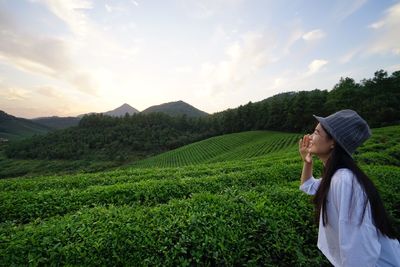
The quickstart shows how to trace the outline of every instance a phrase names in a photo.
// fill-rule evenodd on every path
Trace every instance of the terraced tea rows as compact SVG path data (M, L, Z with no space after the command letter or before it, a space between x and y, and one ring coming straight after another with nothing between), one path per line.
M265 132L252 132L234 135L222 136L203 143L211 152L200 157L191 156L202 150L197 143L174 152L173 160L188 166L167 168L155 167L133 167L102 173L1 180L0 189L0 266L25 265L69 265L92 266L140 265L147 266L229 265L272 266L320 266L328 263L316 247L317 229L313 222L313 209L309 197L298 190L301 165L296 147L297 137L289 134L283 138L278 134L269 136L269 142L265 138ZM373 144L367 143L358 155L363 168L377 185L388 210L399 226L400 220L400 181L400 168L391 162L368 164L362 160L364 153L371 153L372 148L398 161L391 148L387 147L400 131L400 126L374 130L376 140ZM321 171L321 163L316 161L315 174ZM163 154L164 162L174 162ZM161 160L157 159L153 163L160 167ZM193 165L195 159L204 163ZM237 159L232 155L243 152ZM379 151L375 145L382 146ZM188 160L184 159L184 150Z
M282 133L270 131L253 131L226 135L211 138L203 141L197 142L181 148L161 154L157 156L137 162L134 166L141 167L176 167L204 163L216 162L245 159L264 155L275 152L281 152L294 147L298 140L299 135L295 134Z

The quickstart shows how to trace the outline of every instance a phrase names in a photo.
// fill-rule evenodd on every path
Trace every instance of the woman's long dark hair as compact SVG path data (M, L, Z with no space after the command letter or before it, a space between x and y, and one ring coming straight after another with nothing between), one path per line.
M357 165L351 156L347 154L341 146L336 143L331 154L324 167L322 180L313 200L316 210L316 222L318 222L320 217L320 212L322 212L323 227L328 223L327 208L326 210L327 195L329 191L332 177L337 170L341 168L346 168L351 170L354 174L357 180L364 192L366 197L365 199L361 221L363 220L368 202L370 203L373 222L376 228L384 235L393 239L399 239L395 230L391 224L378 191L373 183L370 179ZM332 138L329 133L327 137Z

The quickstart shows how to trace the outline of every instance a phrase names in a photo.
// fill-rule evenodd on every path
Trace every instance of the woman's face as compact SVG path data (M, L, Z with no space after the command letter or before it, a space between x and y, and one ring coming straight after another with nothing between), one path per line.
M319 122L314 131L310 136L310 143L309 152L319 157L320 158L328 158L333 148L334 144L334 140L328 136L328 135Z

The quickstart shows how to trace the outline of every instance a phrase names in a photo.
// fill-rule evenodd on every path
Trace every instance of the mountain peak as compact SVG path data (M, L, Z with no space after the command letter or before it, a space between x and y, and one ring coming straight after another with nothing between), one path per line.
M160 112L162 112L172 116L186 115L189 117L197 117L209 115L207 113L200 110L181 100L177 100L179 101L165 103L163 104L152 106L141 112L145 114L147 113Z
M130 115L137 113L139 113L139 111L128 104L126 103L124 103L124 104L117 108L113 110L105 112L103 114L115 117L119 117L123 116L127 113Z

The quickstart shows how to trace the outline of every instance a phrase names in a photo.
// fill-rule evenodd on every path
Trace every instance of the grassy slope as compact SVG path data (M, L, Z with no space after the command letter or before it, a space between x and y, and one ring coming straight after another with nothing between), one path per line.
M7 139L12 140L20 139L31 136L35 134L44 134L50 131L51 128L37 124L31 121L25 119L15 118L16 119L6 120L1 123L0 136Z
M97 172L112 169L121 165L117 162L107 161L102 161L74 160L76 161L68 160L34 160L12 159L6 157L0 147L0 179L9 178L36 177L40 175L44 175L59 174L57 175L72 174L81 172Z
M141 161L136 162L133 166L140 167L177 167L196 164L219 162L252 158L269 154L276 152L282 152L292 148L297 142L299 135L294 134L270 131L251 131L249 132L244 132L224 135L211 138L201 141L170 151L161 154Z
M175 151L170 161L185 165L192 162L183 161L177 152L195 160L199 158L190 154L199 154L199 144L211 151L212 146L221 153L211 152L209 158L200 157L202 163L182 167L156 168L162 162L169 161L165 153L163 161L156 157L151 168L133 167L100 173L58 176L45 176L32 179L7 179L0 182L0 219L0 240L0 262L20 264L27 264L30 259L34 262L87 265L113 265L146 262L151 265L177 265L199 263L206 265L271 265L319 266L326 263L316 247L317 228L312 224L312 208L308 197L298 191L298 181L301 169L296 146L289 140L280 152L260 154L253 150L268 151L260 144L266 144L268 139L279 138L262 132L244 133L219 137ZM398 195L400 170L397 164L399 150L400 126L372 130L375 136L361 148L357 158L366 172L375 181L392 216L399 222L400 199ZM226 147L236 150L235 155L244 155L234 160L228 160L232 155ZM379 159L366 157L370 153L380 154ZM316 161L316 175L321 169L321 163ZM218 162L206 163L218 158Z
M275 152L280 152L292 148L297 139L298 135L292 134L268 131L254 131L248 132L238 133L215 137L188 145L141 161L135 162L133 166L144 168L149 167L176 167L204 163L218 162L232 160L237 160L256 157ZM120 166L123 163L108 161L96 161L82 160L78 161L58 160L27 160L9 159L4 156L0 145L0 178L8 178L24 176L29 176L48 175L54 173L62 175L80 172L91 172L102 171Z

